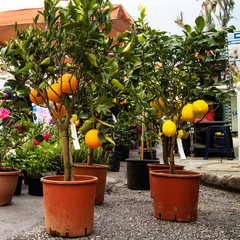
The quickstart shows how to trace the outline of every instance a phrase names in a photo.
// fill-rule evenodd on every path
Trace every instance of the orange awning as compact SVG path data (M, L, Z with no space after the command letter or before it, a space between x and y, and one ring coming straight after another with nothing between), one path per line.
M10 38L14 37L14 25L16 21L18 24L18 29L23 29L31 25L33 21L33 19L38 13L38 11L43 11L43 8L34 8L32 9L23 9L10 11L6 11L0 12L0 45L4 46L5 45L4 41L8 41L9 43ZM115 37L117 33L119 33L123 32L127 29L130 29L131 24L134 22L133 18L129 15L123 7L122 5L118 4L113 4L113 10L111 14L111 18L113 22L112 28L113 28L111 33L109 35L113 37ZM41 26L41 22L43 18L40 14L38 21L38 25Z

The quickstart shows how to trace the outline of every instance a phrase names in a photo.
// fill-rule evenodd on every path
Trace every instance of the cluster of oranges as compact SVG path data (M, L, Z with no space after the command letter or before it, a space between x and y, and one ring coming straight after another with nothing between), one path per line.
M39 93L34 87L31 91L30 95L30 99L35 105L44 103L47 98L54 103L53 109L52 113L55 118L58 119L58 114L56 113L60 113L61 118L64 118L66 114L66 110L64 105L61 103L64 97L64 94L70 94L76 91L78 83L76 77L71 74L66 73L68 74L65 74L60 78L58 83L54 83L49 86L47 90L43 89L39 89ZM91 129L86 133L85 138L85 142L88 147L92 149L95 149L101 146L102 144L98 137L98 133L99 131L95 129ZM79 127L80 123L78 120L75 123L76 127Z
M40 104L44 103L45 99L47 98L51 101L55 103L58 103L53 108L53 112L52 112L55 118L58 119L58 114L57 116L56 112L60 112L61 118L65 117L66 111L65 106L59 103L63 100L64 94L67 94L75 92L77 88L78 82L75 76L71 75L73 74L65 74L60 78L58 83L55 83L51 84L48 88L46 92L45 89L39 89L40 93L35 89L33 88L30 93L30 100L35 104Z

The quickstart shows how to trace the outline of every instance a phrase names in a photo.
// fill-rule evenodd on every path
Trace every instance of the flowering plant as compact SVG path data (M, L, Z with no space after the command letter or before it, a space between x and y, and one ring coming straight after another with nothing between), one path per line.
M18 148L23 144L34 137L38 132L42 130L42 126L33 123L33 117L32 112L29 112L29 108L24 100L16 92L12 94L9 100L8 94L3 91L0 91L0 99L1 97L0 106L0 167L4 157L12 150Z

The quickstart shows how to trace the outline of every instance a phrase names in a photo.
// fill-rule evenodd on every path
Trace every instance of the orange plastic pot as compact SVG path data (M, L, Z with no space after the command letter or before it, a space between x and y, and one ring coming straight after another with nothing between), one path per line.
M19 173L20 175L20 170L8 168L0 168L0 206L5 206L3 205L11 204L12 200L12 198L16 189Z
M98 181L96 187L96 197L95 202L98 206L99 205L103 204L104 201L104 197L106 182L108 167L110 166L106 165L102 165L98 164L88 165L84 163L75 163L74 165L73 172L74 170L74 175L87 175L94 176L98 178Z
M152 164L148 164L149 175L150 191L151 196L152 198L151 180L151 176L150 171L155 170L169 170L169 165L162 164L156 163L150 163ZM175 169L178 170L183 170L184 166L185 165L175 165Z
M95 195L97 178L92 176L75 176L75 181L63 181L64 177L60 175L58 176L48 176L41 178L43 185L44 212L45 214L45 224L47 233L54 236L67 237L75 237L86 236L92 233L93 229L94 214L95 200Z
M174 221L181 221L188 222L193 221L197 219L198 198L199 192L199 188L201 173L182 170L177 170L177 174L168 174L168 170L154 170L150 172L152 180L152 189L154 205L154 209L155 217L165 220Z

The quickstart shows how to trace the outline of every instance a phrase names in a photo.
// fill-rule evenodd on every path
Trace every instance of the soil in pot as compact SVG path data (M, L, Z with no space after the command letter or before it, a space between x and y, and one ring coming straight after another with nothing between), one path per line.
M99 205L103 204L104 200L104 197L106 182L108 167L110 166L106 165L102 165L98 164L88 165L84 163L75 163L74 165L73 172L74 170L74 175L83 175L94 176L98 178L98 180L96 186L96 199L95 203L98 205Z
M18 179L19 173L20 175L20 170L9 168L0 168L0 206L11 204L12 200L12 198L16 189Z
M43 193L44 205L45 221L46 229L47 233L54 236L67 237L75 237L86 236L92 233L93 229L94 217L95 198L96 186L97 178L92 176L75 176L75 181L63 181L64 176L59 175L57 176L47 176L42 178L41 180L43 184Z
M153 197L154 205L154 209L155 217L163 220L176 221L181 221L188 222L193 221L197 219L198 200L200 179L201 173L182 170L176 170L177 174L169 174L167 170L153 170L151 172Z
M158 163L158 160L142 159L144 160L134 159L126 159L127 165L127 186L129 189L136 190L148 190L150 189L149 178L148 164L151 163Z

